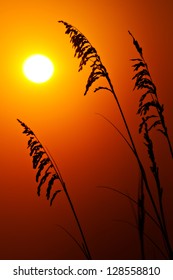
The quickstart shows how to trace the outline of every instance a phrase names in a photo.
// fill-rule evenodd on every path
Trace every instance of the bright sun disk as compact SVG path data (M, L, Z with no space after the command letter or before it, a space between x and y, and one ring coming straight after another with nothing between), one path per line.
M54 68L53 64L49 58L43 55L37 54L35 54L26 59L26 60L23 65L23 71L26 77L31 81L35 83L41 83L45 82L50 79L53 74L54 70Z

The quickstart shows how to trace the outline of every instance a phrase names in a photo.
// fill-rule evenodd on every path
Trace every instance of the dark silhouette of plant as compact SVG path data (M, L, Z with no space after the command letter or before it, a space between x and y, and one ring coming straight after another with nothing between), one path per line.
M154 128L155 128L159 131L166 137L172 158L173 158L173 151L171 143L165 121L163 113L164 111L164 107L162 103L161 105L158 96L156 87L153 81L147 64L145 60L143 55L142 48L140 47L138 42L131 33L129 30L130 35L133 39L133 43L140 57L141 58L134 58L130 60L135 61L135 63L133 66L135 72L138 72L134 75L133 79L135 80L135 84L134 89L140 90L144 89L145 91L142 95L139 101L139 107L137 113L141 116L142 120L142 121L139 126L139 133L141 133L146 122L148 123L149 121L154 120L147 128L148 132ZM156 115L151 114L150 111L151 107L155 109ZM149 102L148 99L149 95L150 97Z
M36 181L38 184L37 193L40 197L41 189L42 185L47 182L46 196L49 201L51 206L56 196L62 191L64 191L73 214L81 236L82 240L82 244L79 243L72 235L68 233L72 239L76 242L81 250L84 254L87 259L91 259L90 251L89 251L87 243L81 226L77 215L75 210L71 199L64 181L58 168L58 167L49 153L39 140L32 130L24 123L21 120L17 119L18 121L24 129L23 133L29 137L28 143L28 147L30 150L30 155L32 158L33 168L37 170L36 177ZM53 191L53 187L55 180L59 180L61 188Z
M74 56L81 60L79 66L79 70L77 71L81 71L88 61L92 61L92 63L90 66L92 69L87 81L86 88L84 95L86 95L89 89L94 82L101 77L107 77L108 75L106 69L102 63L100 58L97 53L96 49L92 46L85 36L74 27L71 25L63 21L59 21L59 22L64 24L66 28L66 32L65 33L70 35L70 41L72 44L75 50L75 52ZM109 88L105 87L99 87L99 88L95 90L104 89L112 91Z
M144 59L142 49L139 44L130 31L129 33L133 40L133 43L140 57L131 59L136 64L132 65L135 72L133 79L135 83L134 89L140 90L144 91L141 96L139 101L139 105L137 113L141 118L141 122L139 126L139 134L143 133L144 144L147 148L147 154L150 161L150 169L155 181L156 189L156 196L149 184L146 171L139 155L123 111L106 68L103 64L96 50L82 33L78 29L64 21L58 21L64 25L66 29L65 33L70 36L70 41L75 51L74 56L80 59L79 70L80 72L85 65L90 63L91 71L86 84L85 96L95 81L102 77L106 79L108 86L100 86L95 88L94 92L101 90L110 91L117 105L127 133L126 138L117 127L109 120L105 117L99 114L112 125L121 136L132 152L136 159L140 173L140 182L138 188L138 196L137 201L130 196L110 187L103 187L115 191L128 198L133 210L133 203L137 204L137 213L135 214L136 226L138 230L141 249L141 255L144 260L145 256L145 238L148 238L152 243L161 253L166 258L165 253L152 239L145 231L145 224L146 218L149 218L158 228L162 235L168 259L173 259L173 251L168 234L165 217L163 202L163 187L160 180L159 169L156 158L154 148L154 142L151 133L154 130L161 132L165 137L167 141L172 158L173 158L173 151L167 129L163 113L165 108L160 104L155 84L153 82L147 64ZM37 169L36 178L36 182L38 183L37 194L40 195L42 185L47 183L46 196L51 206L58 193L64 191L72 211L82 238L82 243L78 242L67 230L63 229L76 243L82 251L87 259L91 259L91 257L81 226L65 184L57 166L47 149L45 149L32 130L22 121L18 120L20 124L24 127L23 133L30 137L28 141L28 146L32 160L34 169ZM146 199L150 201L153 208L153 215L146 210ZM55 180L59 181L61 187L55 190L53 187Z
M144 230L143 225L144 224L143 221L145 219L145 215L146 216L156 225L160 232L160 226L150 213L146 210L143 204L143 203L140 202L139 197L138 200L136 200L129 195L123 192L122 192L114 187L104 186L98 186L98 188L101 188L113 191L120 194L122 196L126 197L129 201L131 204L132 202L131 206L134 213L134 214L136 225L132 224L127 221L121 220L117 220L116 218L116 221L123 222L127 223L134 227L138 229L140 241L141 249L141 255L145 253L143 252L144 246L144 237L146 237L158 250L165 259L167 259L167 257L162 250L154 241ZM133 207L133 204L137 205L137 206L138 211L137 216ZM139 191L140 193L141 189L142 179L139 185Z
M172 159L173 157L173 151L165 121L163 113L164 111L164 105L160 104L158 96L156 87L153 81L147 64L144 58L142 50L138 42L131 33L129 30L130 35L133 39L133 43L137 51L141 58L135 58L130 60L137 62L132 66L136 73L133 78L135 80L135 84L134 89L140 90L144 90L144 92L141 96L139 102L139 107L137 112L141 117L141 122L139 126L139 133L143 132L143 136L145 141L145 144L147 148L148 156L151 162L150 169L153 175L156 185L158 197L160 211L160 215L162 222L164 233L166 239L169 252L171 258L173 258L173 252L169 240L166 224L163 203L163 189L161 185L159 173L159 168L157 164L154 149L154 144L151 136L151 132L155 129L160 132L164 135L167 141ZM152 110L152 113L154 108L155 114L151 113Z
M133 65L135 71L138 71L142 67L142 71L138 72L132 79L136 79L135 88L140 89L145 89L147 90L142 96L140 100L138 112L142 117L142 121L139 128L140 133L144 128L144 135L145 143L148 149L148 154L152 164L151 169L155 179L157 187L159 199L159 208L157 205L157 201L151 190L147 177L146 172L138 153L132 135L115 91L108 73L99 56L96 50L87 39L77 28L62 20L58 23L62 23L66 29L65 33L70 36L70 41L75 51L74 56L80 59L79 70L80 72L86 64L90 62L91 72L88 78L84 95L85 95L94 82L101 77L105 77L108 83L108 87L99 86L93 91L105 90L111 92L116 102L127 132L128 140L113 123L108 120L116 129L126 142L132 151L137 161L141 175L141 182L138 193L138 226L141 248L142 258L145 258L144 247L144 237L145 215L146 213L144 195L144 190L145 190L151 203L160 229L164 240L167 253L170 259L173 259L173 251L169 239L166 226L162 202L162 193L163 191L160 184L158 169L154 155L152 141L149 135L150 129L157 127L158 130L164 134L168 142L171 154L173 155L172 149L167 130L163 114L163 105L160 105L157 95L156 88L151 78L148 67L143 58L142 49L131 33L129 32L133 39L133 42L141 58L131 60L138 62ZM150 109L151 107L156 109L157 115L150 114ZM145 103L147 94L151 95L152 100ZM155 118L155 122L148 126L148 121Z

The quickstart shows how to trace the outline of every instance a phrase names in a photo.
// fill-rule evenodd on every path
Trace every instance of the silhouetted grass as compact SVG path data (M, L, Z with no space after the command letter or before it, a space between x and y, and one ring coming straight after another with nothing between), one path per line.
M104 116L100 115L111 124L121 136L132 152L136 159L140 172L140 180L138 188L138 194L136 200L120 191L114 188L108 187L103 187L112 190L128 198L131 203L137 205L137 211L135 214L136 226L138 230L141 249L141 255L144 260L145 256L145 238L148 238L152 243L161 253L166 258L173 259L173 250L170 241L167 229L164 211L163 198L164 187L160 180L159 167L156 158L154 147L155 144L150 131L156 130L160 132L165 138L168 144L171 156L173 159L173 151L166 124L164 116L164 106L160 103L155 85L152 79L146 62L144 58L142 48L129 30L129 33L132 38L139 57L131 59L134 63L132 66L136 74L132 78L135 82L134 89L138 90L142 90L137 113L141 118L139 129L139 133L142 134L144 143L146 147L147 155L150 161L150 170L155 182L156 192L153 192L152 188L149 183L146 170L139 155L125 116L107 70L103 64L96 50L82 33L78 29L64 21L58 21L64 25L66 29L65 33L70 36L70 41L75 51L74 56L80 59L79 68L80 72L85 65L89 64L91 71L89 75L84 93L85 96L95 81L102 77L106 79L108 86L100 86L94 89L94 93L101 90L108 91L111 93L117 105L127 133L127 137L124 136L114 123L109 120ZM18 120L24 129L23 133L29 137L28 146L32 158L33 168L37 169L36 180L38 184L37 193L40 197L42 185L47 183L46 196L51 205L57 195L64 191L72 211L82 238L82 243L78 242L66 229L63 230L74 240L84 254L87 259L91 259L91 257L81 226L65 184L57 166L50 154L43 146L34 133L26 124ZM145 230L145 221L148 218L155 224L162 235L167 255L166 257L161 247L156 244ZM145 206L149 199L153 209L153 214L149 213ZM57 179L60 183L60 188L54 190L54 183Z
M131 60L135 62L135 64L131 67L133 67L135 72L138 72L134 75L133 79L135 80L135 84L134 89L140 90L144 90L144 92L141 96L139 102L139 107L137 113L141 116L142 120L142 121L139 126L139 133L141 133L144 125L150 121L153 120L153 122L149 125L147 127L148 132L155 128L156 130L160 132L166 137L172 158L173 158L173 151L171 143L166 125L164 116L163 111L164 113L164 107L162 103L161 105L158 97L157 90L156 86L153 81L147 64L144 58L142 48L140 47L138 42L131 33L129 30L130 35L133 39L133 43L140 57L131 59ZM151 114L150 109L155 109L156 114Z
M173 152L166 125L163 113L164 109L160 103L158 97L155 84L153 82L147 65L144 59L142 49L137 41L129 31L129 34L133 37L133 42L140 57L131 60L136 62L133 66L135 72L137 72L133 78L135 81L134 89L144 89L146 90L142 95L139 102L138 114L140 115L142 120L139 127L139 133L144 132L143 136L151 164L150 168L155 180L157 191L157 197L152 193L148 180L144 166L140 158L130 130L116 92L115 91L107 70L103 64L96 50L82 33L76 28L70 24L61 20L58 22L64 25L66 30L65 33L69 35L72 46L75 50L74 56L80 59L79 70L80 72L86 64L89 64L91 71L86 84L86 89L83 95L86 95L93 83L101 77L104 77L107 81L108 85L107 87L99 86L94 91L104 90L111 92L118 107L122 119L127 132L128 138L126 138L112 122L108 120L115 128L126 142L136 158L141 174L141 180L138 191L138 202L137 200L138 210L137 216L138 218L138 226L142 258L145 258L144 233L146 212L147 213L144 200L149 199L153 208L156 218L152 219L157 223L161 231L168 257L168 258L173 259L173 251L170 242L167 230L162 199L163 189L161 186L159 175L159 169L157 164L153 147L153 142L150 136L150 131L155 128L159 131L166 137L172 158L173 156ZM151 108L155 108L156 114L151 113ZM151 100L148 101L148 97L150 94ZM154 119L154 123L148 123ZM144 194L146 191L147 197Z
M144 142L147 148L147 153L151 163L150 168L154 178L156 186L158 198L160 215L163 231L163 235L164 239L170 258L173 258L173 251L169 239L165 218L163 203L163 188L161 184L159 172L159 167L158 167L154 150L154 143L151 135L151 131L156 130L162 133L165 137L167 141L171 156L173 159L173 151L168 132L165 121L164 114L164 106L160 102L158 96L156 87L153 81L147 64L144 58L142 49L137 41L131 33L130 31L129 33L133 39L133 43L140 57L141 58L135 58L130 60L137 62L132 66L136 73L133 78L135 81L135 85L133 89L142 90L142 94L139 101L139 107L137 112L140 116L142 121L139 126L139 133L143 133ZM155 114L153 114L153 110L155 110Z
M46 150L32 130L24 123L21 120L17 119L18 121L24 129L23 133L29 138L28 143L28 147L30 150L30 155L32 158L33 168L37 170L36 177L36 181L38 184L37 193L39 197L41 193L41 187L47 183L46 196L49 201L51 206L56 196L62 191L64 191L77 225L82 239L82 245L70 234L69 234L71 238L75 241L87 259L91 259L91 257L85 237L77 215L75 210L71 199L64 181L58 168L52 157L50 156L48 151ZM53 187L55 180L59 180L61 187L53 191Z

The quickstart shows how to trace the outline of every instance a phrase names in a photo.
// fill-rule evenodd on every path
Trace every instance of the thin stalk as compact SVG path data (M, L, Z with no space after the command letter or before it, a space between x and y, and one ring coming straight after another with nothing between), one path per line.
M163 205L162 196L163 198L162 193L162 189L160 183L159 174L155 174L155 173L153 174L155 179L158 191L158 198L160 210L161 217L165 233L165 236L168 243L168 248L169 254L171 259L173 259L173 253L171 245L169 241L169 239L166 223L164 210Z
M71 199L67 189L64 181L63 180L62 176L58 167L56 163L52 157L50 153L47 148L46 148L51 159L54 165L54 167L57 173L58 176L59 174L60 181L66 196L68 201L70 205L70 207L72 211L75 218L75 220L79 229L83 242L84 246L84 251L85 249L87 259L92 259L91 256L86 240L81 226L77 215Z
M85 256L86 252L87 251L84 251L83 247L81 245L76 239L68 230L61 226L61 225L57 224L57 226L60 228L73 240L83 253Z
M163 207L162 198L163 189L161 187L159 175L159 169L157 166L156 159L155 161L155 156L154 152L152 139L150 137L147 122L145 122L145 129L144 138L146 141L145 145L147 146L149 158L152 164L150 167L152 173L156 184L157 191L159 204L160 214L164 230L165 238L166 241L167 239L167 243L168 251L170 256L172 255L172 251L171 244L170 244L167 230Z
M132 147L129 142L122 133L114 124L114 123L107 118L103 115L99 113L96 113L96 114L101 116L102 117L107 121L114 127L124 140L132 151L134 154L134 151Z
M138 188L138 220L139 236L141 248L141 251L142 259L145 259L144 241L144 233L145 217L145 213L144 196L144 191L143 182L143 178L141 175L141 179Z
M157 244L156 244L150 236L144 232L144 236L154 245L165 259L167 259L167 257ZM121 222L126 223L131 226L135 228L139 228L137 226L127 221L122 220L118 219L114 220L117 222Z
M80 223L74 207L71 199L67 189L64 181L63 180L62 176L58 167L56 163L52 157L49 151L48 154L51 159L51 160L53 163L55 170L59 176L60 181L66 196L73 214L79 230L80 234L81 235L84 247L85 255L87 258L88 259L92 260L91 256L86 240ZM47 148L47 152L48 151L47 147L46 149L44 147L45 151Z
M145 171L145 170L142 163L140 159L135 145L129 128L125 117L121 107L118 99L116 95L108 73L107 74L106 78L108 82L111 89L111 91L117 104L119 110L124 123L126 129L131 143L132 148L140 169L146 188L148 194L152 204L154 210L160 226L161 228L162 234L166 243L169 254L172 259L172 250L170 245L169 240L165 231L165 228L160 217L160 215L153 197L151 192L150 189Z
M120 194L128 199L129 199L130 202L132 202L138 206L138 202L130 196L128 194L124 193L119 190L112 187L106 186L96 186L99 188L104 188L110 190L111 190ZM155 220L149 212L145 209L145 211L144 209L145 213L153 222L158 228L160 230L161 230L160 228L160 224Z
M91 256L90 252L88 248L88 247L83 231L78 218L72 202L68 192L66 186L64 182L62 182L63 188L69 203L74 216L80 232L83 242L84 248L86 252L87 259L91 260L92 259Z
M170 243L168 233L166 224L164 211L163 206L162 199L159 195L159 202L160 210L162 218L163 225L165 232L164 230L165 234L165 238L166 240L169 253L170 259L173 259L173 252L172 247Z

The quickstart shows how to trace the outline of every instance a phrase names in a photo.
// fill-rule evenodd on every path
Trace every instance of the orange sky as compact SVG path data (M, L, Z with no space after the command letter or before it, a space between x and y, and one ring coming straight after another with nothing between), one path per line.
M138 244L138 233L136 229L127 224L118 222L119 219L134 223L134 218L128 200L113 192L95 187L101 185L115 187L136 198L139 174L136 162L130 150L111 126L96 113L102 114L113 121L120 129L124 130L120 116L112 96L104 92L93 93L94 85L85 97L83 95L89 71L87 67L78 74L79 61L73 57L74 51L70 45L68 36L64 34L65 30L64 26L57 23L58 19L69 22L83 32L97 50L110 75L113 84L141 154L146 150L140 143L141 138L137 135L139 119L136 115L139 93L132 93L134 84L131 80L133 73L131 66L130 58L137 56L128 29L132 32L141 45L156 85L161 102L165 104L165 116L171 140L173 137L172 121L173 117L172 79L173 66L173 42L172 37L173 16L173 4L171 0L162 1L158 0L141 2L136 0L115 1L111 0L65 1L14 1L10 0L1 3L0 13L1 39L0 49L1 61L0 73L1 81L0 125L1 129L0 146L1 151L0 182L1 191L0 200L0 219L1 223L0 240L0 259L68 259L83 258L82 254L68 235L56 226L60 224L77 237L78 233L66 199L63 193L58 196L51 208L43 193L39 199L37 195L37 186L27 147L27 138L22 134L22 130L16 119L20 119L32 128L42 142L47 146L58 165L73 201L87 239L93 259L121 259L140 258L140 252ZM22 64L29 54L40 53L47 55L53 62L55 66L55 74L49 82L40 85L31 83L22 74ZM162 175L166 191L170 191L173 181L171 176L172 164L166 144L161 137L161 146L159 150L159 160L164 168ZM149 258L161 257L148 241L147 246ZM173 233L172 225L173 217L168 217L169 232ZM173 192L168 198L165 194L165 201L173 196ZM167 211L170 211L170 203L167 203ZM103 85L101 80L96 85ZM166 165L161 162L166 158Z

